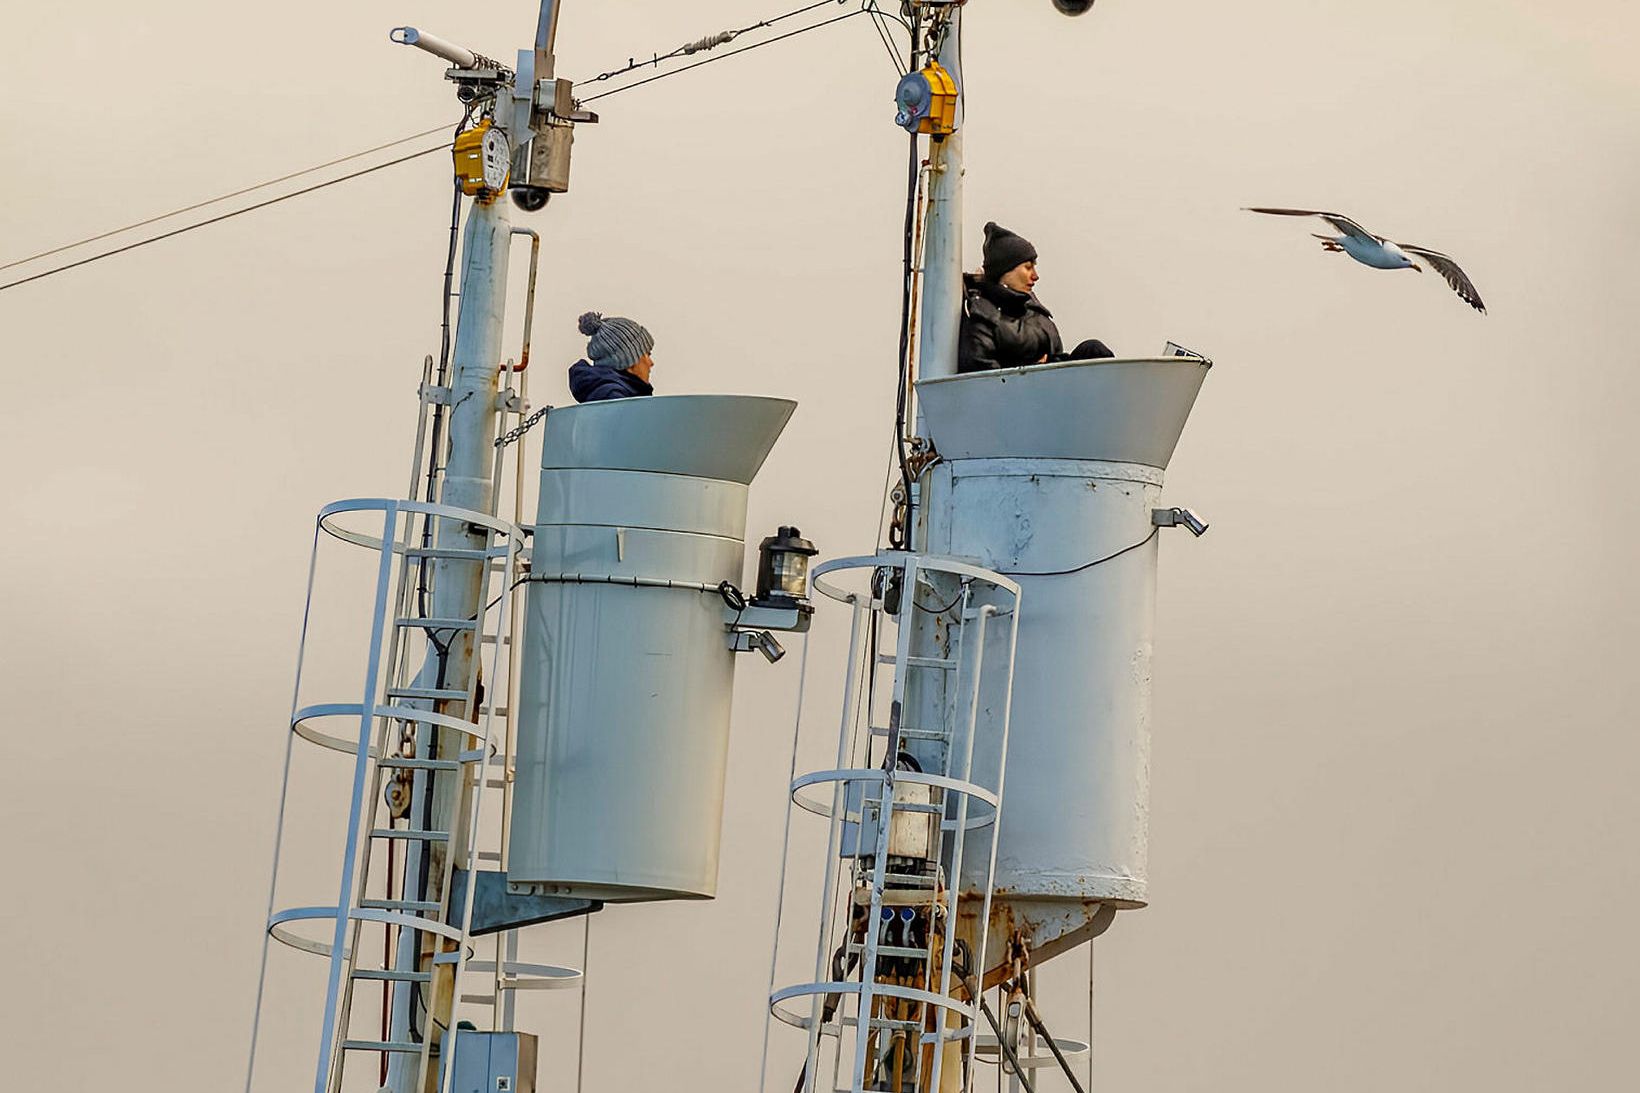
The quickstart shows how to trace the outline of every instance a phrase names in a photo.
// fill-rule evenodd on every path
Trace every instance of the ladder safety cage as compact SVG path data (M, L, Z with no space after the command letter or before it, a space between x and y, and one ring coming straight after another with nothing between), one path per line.
M572 988L582 979L578 969L519 962L516 928L496 933L494 960L473 960L471 928L479 862L504 862L516 731L510 719L517 687L515 598L527 568L521 516L525 467L523 445L516 445L510 519L428 501L371 498L336 501L320 510L314 537L274 850L273 874L246 1088L252 1090L269 955L268 940L329 959L314 1093L340 1093L349 1055L374 1055L384 1071L391 1057L411 1061L421 1090L435 1064L443 1071L438 1088L448 1088L455 1052L439 1051L442 1028L410 1028L410 1036L354 1036L355 988L362 983L379 990L384 1013L397 991L412 991L427 1004L433 992L449 987L458 1004L488 1006L490 1029L512 1030L515 991ZM277 908L279 868L290 789L291 749L297 739L355 757L336 903ZM378 553L362 699L355 702L302 703L302 678L320 546L325 536ZM446 793L453 778L458 807L448 831L416 818L417 809L393 808L385 792L396 779L410 799L430 798L434 784ZM438 581L476 582L479 607L469 618L437 615ZM522 419L529 406L511 361L502 368L497 431L504 437L509 415ZM498 793L502 828L498 851L479 847L487 790ZM411 492L420 486L427 450L430 360L425 376ZM503 461L508 444L496 444L490 507L500 512ZM364 959L363 930L367 925L384 931L375 967ZM447 906L456 868L468 876L463 898ZM483 977L484 986L470 992L460 989L464 973ZM436 486L443 473L434 457L430 477ZM329 924L304 934L302 923Z
M479 822L490 772L504 760L496 745L494 703L482 704L484 681L496 679L499 644L478 639L506 632L523 535L516 525L473 510L403 499L350 499L326 505L319 514L317 531L379 554L362 701L300 704L302 654L290 723L292 737L355 756L336 904L270 909L267 936L299 950L327 957L329 965L314 1085L316 1093L340 1089L349 1053L413 1056L424 1081L434 1053L431 1029L405 1040L353 1035L355 986L369 982L388 992L401 984L417 990L436 990L439 965L454 964L458 980L469 949L470 903L444 911L442 901L409 892L406 867L418 856L429 864L421 880L429 895L448 892L454 868L475 869ZM445 523L484 540L479 548L440 548L444 565L480 566L485 606L471 619L443 619L418 614L426 598L420 575L428 541L441 541ZM453 831L415 825L413 816L397 816L383 798L390 779L406 778L416 796L438 777L458 779L464 806ZM379 953L396 953L395 939L410 931L423 940L412 963L380 955L380 966L369 966L361 939L368 924L390 932ZM446 658L467 664L459 678L445 678L439 662ZM299 932L303 922L330 923L324 934ZM280 814L291 796L287 764ZM447 657L458 641L465 644L464 657ZM316 533L312 571L316 573L320 536ZM353 733L319 726L354 724ZM388 869L376 869L382 856L389 857ZM430 526L426 535L416 533L423 520ZM380 515L379 534L370 515Z
M972 1089L978 1008L977 955L985 953L1004 776L1020 589L1010 578L963 560L886 550L874 555L835 559L815 567L811 584L824 595L853 608L834 768L796 775L803 736L801 711L794 754L769 1000L769 1020L804 1030L808 1042L798 1092L950 1089L949 1067L961 1067L960 1089ZM828 822L812 980L777 988L794 808ZM941 655L914 654L912 612L939 616ZM930 685L939 699L915 704L933 724L907 723L908 693ZM963 890L964 859L983 863L984 890ZM769 1078L767 1029L761 1089L790 1089L788 1077ZM836 579L848 571L869 577L868 589L848 591ZM904 745L914 739L923 761L913 759ZM976 756L976 741L998 752Z

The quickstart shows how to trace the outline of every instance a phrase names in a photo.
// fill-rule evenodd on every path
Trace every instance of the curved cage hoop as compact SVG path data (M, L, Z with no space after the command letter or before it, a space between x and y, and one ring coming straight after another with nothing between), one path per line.
M319 529L340 541L378 551L383 548L384 537L350 527L340 518L348 514L370 512L387 514L394 518L395 527L399 515L422 515L437 520L449 520L484 529L502 537L506 542L483 549L420 547L393 535L392 552L445 559L477 561L505 557L520 548L524 538L523 529L512 523L482 512L430 502L387 498L355 498L334 501L321 508L317 520Z
M790 788L791 801L807 812L826 819L836 819L833 804L801 790L818 785L867 786L884 786L888 774L882 768L850 768L810 772L792 781ZM975 783L917 771L895 770L893 780L895 785L920 785L944 790L948 796L945 807L948 812L956 803L956 799L965 797L982 803L986 808L980 815L967 817L964 824L968 831L990 826L999 812L1000 799L996 794ZM863 817L857 812L844 811L840 817L847 823L860 823Z

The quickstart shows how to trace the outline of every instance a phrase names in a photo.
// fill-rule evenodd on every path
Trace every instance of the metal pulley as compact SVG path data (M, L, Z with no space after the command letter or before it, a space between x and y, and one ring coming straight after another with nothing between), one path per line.
M910 132L942 136L955 132L958 88L950 72L935 61L918 72L911 73L902 78L896 89L896 123Z

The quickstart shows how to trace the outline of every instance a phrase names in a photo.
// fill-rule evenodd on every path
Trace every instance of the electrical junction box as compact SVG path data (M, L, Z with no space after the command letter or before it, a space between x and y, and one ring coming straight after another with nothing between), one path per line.
M454 1049L455 1054L451 1088L445 1093L536 1093L537 1037L532 1034L513 1032L483 1032L463 1029L457 1031Z

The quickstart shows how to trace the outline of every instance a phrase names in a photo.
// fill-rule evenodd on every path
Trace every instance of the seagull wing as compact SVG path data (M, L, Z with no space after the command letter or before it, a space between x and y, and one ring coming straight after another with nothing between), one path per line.
M1290 216L1313 216L1321 218L1343 233L1370 242L1381 242L1380 238L1368 231L1352 219L1342 214L1324 211L1260 207L1249 207L1244 210L1264 214Z
M1455 292L1467 303L1478 311L1485 314L1486 308L1473 283L1455 261L1447 255L1420 246L1408 244L1399 244L1404 251L1422 257L1436 270L1440 273Z

